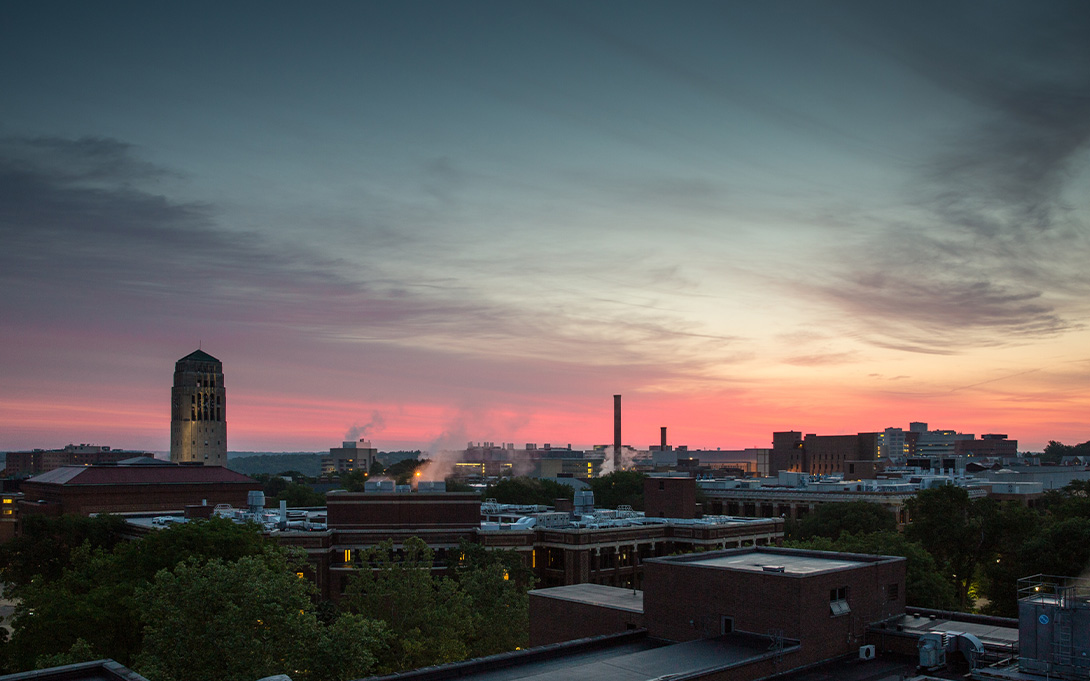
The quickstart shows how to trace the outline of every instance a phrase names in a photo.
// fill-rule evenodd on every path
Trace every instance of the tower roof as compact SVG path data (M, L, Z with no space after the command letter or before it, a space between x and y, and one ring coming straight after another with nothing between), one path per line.
M221 361L202 350L199 349L186 356L177 361L186 361L217 362Z

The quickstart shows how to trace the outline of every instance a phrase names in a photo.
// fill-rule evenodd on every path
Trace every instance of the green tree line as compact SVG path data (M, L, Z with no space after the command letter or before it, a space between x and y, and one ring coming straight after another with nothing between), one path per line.
M1017 617L1017 579L1038 574L1081 576L1090 565L1090 481L1074 481L1062 490L1048 491L1033 509L1014 502L1000 502L990 498L971 499L966 490L952 485L921 491L907 503L912 520L903 533L897 533L892 514L880 506L866 502L823 504L803 520L789 524L787 546L804 548L904 556L907 560L906 599L909 605L970 611L980 602L979 610L987 614Z
M528 637L527 594L534 580L515 553L464 545L452 570L436 569L430 549L419 539L408 540L400 551L388 543L365 552L357 572L350 579L348 593L339 605L318 601L301 556L278 546L252 525L239 525L220 519L181 524L132 542L121 537L123 522L112 516L89 518L27 518L23 535L0 548L0 573L6 597L17 601L11 638L0 646L0 673L110 657L154 681L200 681L211 678L246 681L284 672L298 681L351 679L501 652L525 645Z

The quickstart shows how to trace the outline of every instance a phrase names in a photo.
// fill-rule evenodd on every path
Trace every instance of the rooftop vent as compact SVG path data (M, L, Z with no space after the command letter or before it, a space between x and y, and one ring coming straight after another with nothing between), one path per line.
M763 571L766 572L785 573L785 565L761 565Z

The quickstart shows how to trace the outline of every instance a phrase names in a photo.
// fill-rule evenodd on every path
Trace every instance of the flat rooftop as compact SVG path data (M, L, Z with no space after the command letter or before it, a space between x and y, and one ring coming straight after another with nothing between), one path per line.
M554 653L544 656L534 653L545 648L521 651L525 662L518 662L516 657L508 657L508 666L489 665L490 658L429 668L379 678L406 681L419 678L434 681L457 679L464 681L554 681L559 678L568 681L642 681L716 670L739 663L771 656L768 639L763 636L728 635L723 637L669 644L642 636L622 639L607 646L581 650L567 650L557 645ZM791 643L787 649L793 649L796 644Z
M921 616L912 614L913 610L910 606L904 619L899 622L906 632L918 635L934 631L941 633L954 631L972 634L978 638L986 647L1007 648L1017 647L1019 639L1019 632L1017 624L1006 626L984 622L972 622L941 617Z
M799 576L857 568L879 562L905 560L898 557L878 556L797 549L786 549L775 547L753 547L651 559L645 562L665 562L711 568L753 572L778 573Z
M585 583L575 585L538 589L529 592L533 595L586 604L639 613L643 613L643 591L593 584Z
M715 556L687 562L688 564L709 567L716 567L756 572L783 572L787 574L807 574L863 566L864 562L847 559L839 559L811 556L771 555L760 552L748 552L737 555Z

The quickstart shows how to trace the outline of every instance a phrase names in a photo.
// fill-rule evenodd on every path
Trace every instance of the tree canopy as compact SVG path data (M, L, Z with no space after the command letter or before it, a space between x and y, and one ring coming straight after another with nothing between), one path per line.
M228 681L251 681L256 677L286 673L294 679L345 679L366 676L374 670L377 660L375 653L386 645L390 634L382 623L352 615L342 615L330 626L323 626L312 609L312 585L297 576L281 551L269 550L260 555L245 556L232 563L220 559L183 561L171 570L160 570L150 584L138 590L136 598L144 625L143 650L136 656L134 668L155 681L202 681L213 678Z
M409 538L398 551L390 541L363 552L358 561L359 570L352 575L341 606L347 611L383 622L392 634L388 647L379 655L378 671L388 673L509 651L528 643L528 591L534 584L533 573L515 552L489 549L463 542L453 556L453 577L442 574L448 566L437 564L433 553L421 539Z
M571 499L575 496L573 487L550 480L521 476L512 478L504 478L488 485L482 496L486 498L496 499L499 503L528 505L533 504L552 506L559 498Z
M896 530L896 520L891 512L881 505L865 501L827 503L818 505L815 510L797 523L797 532L799 540L817 537L825 537L836 540L842 533L859 534L868 534L878 532L891 532Z
M835 540L825 536L815 536L808 539L787 541L784 546L817 550L882 555L902 556L906 558L906 580L905 595L907 604L918 607L945 609L955 607L957 600L953 586L946 578L930 554L920 545L907 539L904 535L893 530L883 530L877 532L854 534L843 531Z
M590 487L594 494L595 503L596 507L614 509L621 505L629 505L635 510L640 511L644 510L644 481L647 475L637 471L617 471L606 475L588 480Z

